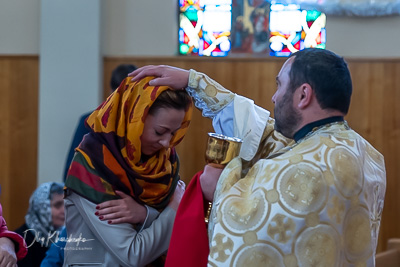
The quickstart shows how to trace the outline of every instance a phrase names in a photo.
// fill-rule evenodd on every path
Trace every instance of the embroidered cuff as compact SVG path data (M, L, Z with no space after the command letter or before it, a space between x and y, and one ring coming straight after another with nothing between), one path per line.
M193 98L195 102L195 106L203 111L203 116L212 118L222 109L228 105L229 103L233 101L235 94L234 94L204 74L191 69L189 72L189 77L188 86L186 89Z

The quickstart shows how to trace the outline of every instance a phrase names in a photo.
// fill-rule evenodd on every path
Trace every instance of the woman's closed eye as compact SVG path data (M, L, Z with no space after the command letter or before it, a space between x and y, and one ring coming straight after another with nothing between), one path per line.
M170 133L173 137L176 133L178 129L176 130L171 132L168 130L164 130L158 131L160 130L155 130L155 134L158 136L162 136L168 133L169 131Z
M177 132L181 127L179 127L176 129L175 130L171 130L167 128L161 127L161 130L160 128L156 129L154 129L155 134L158 136L162 136L168 133L170 133L171 136L175 136L175 135Z
M163 133L161 132L155 131L155 134L158 136L162 136L166 133L164 131ZM174 136L176 133L176 131L172 132L171 131L171 136Z

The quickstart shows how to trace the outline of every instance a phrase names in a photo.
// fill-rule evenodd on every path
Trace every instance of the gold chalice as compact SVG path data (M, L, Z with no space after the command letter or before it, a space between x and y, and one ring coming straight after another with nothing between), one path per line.
M207 146L205 154L205 159L207 164L217 168L223 169L231 160L239 155L240 150L242 143L242 139L238 138L230 137L220 134L214 133L208 133L208 137ZM212 202L208 202L208 204L205 208L205 222L208 224L212 208Z
M225 165L234 158L238 156L239 154L242 141L240 138L230 137L221 134L213 133L208 133L208 139L207 146L205 154L205 159L208 164L211 163L221 165Z

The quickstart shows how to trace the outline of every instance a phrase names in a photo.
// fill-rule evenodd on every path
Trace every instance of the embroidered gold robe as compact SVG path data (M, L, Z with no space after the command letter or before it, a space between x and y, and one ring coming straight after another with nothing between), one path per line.
M364 139L349 127L346 122L337 122L318 127L296 143L287 144L287 140L273 130L273 119L268 119L264 125L264 132L259 138L259 146L252 150L252 160L246 161L239 157L231 161L224 170L219 180L215 194L213 206L208 227L210 247L208 266L375 266L375 254L386 186L386 176L383 156ZM203 74L191 70L189 84L195 96L197 106L218 113L237 97ZM241 119L235 118L235 127L242 124L236 122ZM247 133L242 129L234 132Z

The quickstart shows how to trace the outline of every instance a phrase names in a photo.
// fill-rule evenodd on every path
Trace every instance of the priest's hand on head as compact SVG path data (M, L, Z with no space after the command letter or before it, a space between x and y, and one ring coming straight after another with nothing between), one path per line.
M189 70L179 68L165 65L159 65L157 66L153 65L150 65L139 68L128 75L129 77L133 77L132 80L133 81L139 80L147 76L155 76L155 78L148 83L152 86L168 86L172 88L177 90L186 88L188 86L189 76Z

